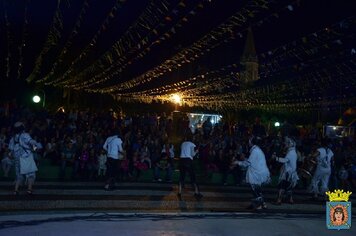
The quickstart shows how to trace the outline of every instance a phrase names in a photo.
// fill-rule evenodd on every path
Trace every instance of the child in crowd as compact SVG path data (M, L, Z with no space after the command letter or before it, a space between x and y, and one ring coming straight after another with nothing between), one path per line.
M159 182L163 181L162 180L160 176L160 171L162 170L166 172L166 176L165 177L167 182L172 182L173 161L173 158L172 158L164 152L165 153L162 153L160 158L159 159L155 164L154 169L154 180Z
M141 148L140 161L141 163L145 163L148 167L149 169L151 168L151 164L150 153L147 145L144 145L142 149Z
M165 155L171 159L174 159L175 154L174 151L174 145L172 143L168 143L168 141L166 141L161 151L161 155Z
M144 162L141 161L140 156L141 156L138 150L133 153L132 160L133 164L133 168L130 174L132 179L133 178L136 182L139 178L142 170L146 170L148 169L148 165Z
M106 175L107 165L106 167L107 157L105 151L106 150L102 150L100 153L100 155L98 157L98 177L103 177Z

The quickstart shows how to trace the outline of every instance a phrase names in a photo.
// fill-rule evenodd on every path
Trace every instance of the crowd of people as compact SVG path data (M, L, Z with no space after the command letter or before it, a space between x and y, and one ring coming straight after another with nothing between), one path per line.
M172 116L164 114L124 115L113 111L98 113L87 111L66 111L60 110L54 113L34 112L29 109L14 107L0 110L0 151L3 174L6 178L12 169L16 170L16 184L14 193L18 195L18 185L25 179L31 179L28 193L32 194L32 187L35 177L33 171L29 174L23 174L18 166L12 153L21 139L29 139L20 133L26 133L31 139L31 147L26 147L33 155L33 160L37 165L45 158L58 168L58 178L64 180L70 178L76 180L90 180L107 179L105 190L113 189L115 179L135 181L139 179L142 172L148 169L153 169L152 181L162 181L161 171L165 172L165 181L172 182L173 172L176 168L180 170L179 189L184 185L184 177L186 172L191 175L197 198L201 196L195 177L192 162L193 158L198 157L201 175L208 181L215 172L221 173L221 184L228 185L228 176L232 174L235 185L250 184L258 202L257 207L265 207L261 187L270 181L270 177L279 175L279 193L277 201L280 204L283 194L288 194L290 203L293 203L292 190L298 184L305 188L309 185L315 199L328 188L341 188L347 190L356 187L356 159L355 140L348 138L331 140L321 139L321 133L316 129L299 128L285 123L277 130L270 131L257 119L252 124L223 122L213 125L207 119L193 135L189 126L189 119L183 115L174 122ZM298 169L305 167L305 163L313 158L317 160L310 176L298 174ZM259 169L255 174L252 170L253 163L255 158ZM111 142L116 143L118 148L111 151ZM68 168L71 168L71 176L66 176Z

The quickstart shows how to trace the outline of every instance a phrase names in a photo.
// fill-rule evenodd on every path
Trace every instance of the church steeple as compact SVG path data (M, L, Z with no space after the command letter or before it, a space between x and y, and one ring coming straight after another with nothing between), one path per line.
M250 27L247 32L245 47L240 61L242 68L241 75L240 73L241 80L245 83L249 83L258 80L258 60L255 47L252 29Z

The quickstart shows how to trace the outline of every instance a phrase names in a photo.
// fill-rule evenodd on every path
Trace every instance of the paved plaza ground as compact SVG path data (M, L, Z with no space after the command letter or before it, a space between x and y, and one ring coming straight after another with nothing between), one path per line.
M326 235L356 235L356 228L352 227L350 230L336 231L326 230L325 215L282 214L250 213L181 213L143 213L145 214L137 213L133 214L92 212L88 213L55 213L42 213L18 214L4 215L0 217L0 236L15 235L24 235L28 236L37 235L55 236L70 235L84 235L88 236L101 235L132 235L136 236L177 235L228 235L285 235L292 236L309 235L313 236Z
M230 186L202 185L201 190L204 195L203 199L199 201L193 197L192 187L186 186L182 200L176 196L177 190L177 185L173 183L119 183L115 191L104 191L102 182L37 182L33 196L27 196L23 189L18 197L11 194L12 182L0 182L0 235L27 235L56 235L60 236L79 235L176 235L308 235L316 236L323 235L356 235L355 224L355 216L352 220L352 229L345 231L331 231L326 229L325 201L321 200L317 202L309 200L310 195L303 189L295 189L295 204L274 205L276 194L276 189L272 187L265 187L264 192L269 209L257 212L246 209L252 197L248 186ZM349 201L355 202L353 195Z

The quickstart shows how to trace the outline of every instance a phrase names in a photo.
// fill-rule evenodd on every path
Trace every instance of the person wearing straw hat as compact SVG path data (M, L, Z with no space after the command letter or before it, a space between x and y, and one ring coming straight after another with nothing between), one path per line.
M33 187L38 169L34 160L33 152L40 147L38 146L38 142L31 138L29 134L25 132L25 125L21 122L15 122L14 127L15 135L11 139L9 143L9 149L11 153L12 158L14 158L16 177L15 184L14 195L19 195L19 188L21 184L25 181L27 184L27 194L32 195L33 191Z

